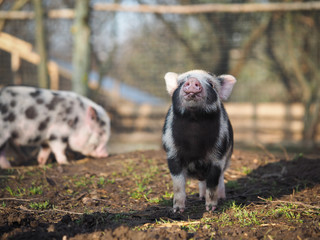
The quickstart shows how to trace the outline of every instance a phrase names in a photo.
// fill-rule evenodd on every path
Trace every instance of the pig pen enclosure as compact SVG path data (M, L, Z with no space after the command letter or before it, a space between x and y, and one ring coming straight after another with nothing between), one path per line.
M108 146L111 155L104 159L86 158L68 150L69 165L58 165L52 155L47 166L38 167L36 157L38 149L19 147L9 144L6 151L13 168L0 170L0 239L320 239L320 178L319 123L320 95L319 91L320 47L320 3L311 1L261 4L244 1L230 1L230 5L215 1L165 1L154 1L152 6L140 1L74 1L60 0L56 1L0 0L0 85L28 85L80 92L103 106L111 117L112 135ZM234 129L235 148L229 169L225 172L226 200L221 200L215 212L206 212L204 200L199 200L198 182L189 178L186 186L187 200L185 213L172 213L173 198L172 183L161 141L162 127L170 102L163 78L167 71L184 72L191 69L205 69L218 75L227 73L236 76L237 82L230 99L225 105ZM90 30L86 37L77 35L81 28ZM85 69L84 83L75 77ZM89 52L77 47L77 37ZM77 56L91 60L86 63L77 60Z

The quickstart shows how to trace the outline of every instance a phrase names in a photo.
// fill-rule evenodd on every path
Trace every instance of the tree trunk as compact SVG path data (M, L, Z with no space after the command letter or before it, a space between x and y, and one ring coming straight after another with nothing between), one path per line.
M72 60L73 64L72 85L72 90L82 95L87 96L89 91L88 90L88 83L90 68L90 37L89 16L89 0L77 0L76 3L76 10L74 24L72 29L74 36L73 58Z
M33 0L34 9L35 11L36 31L36 46L38 53L40 57L40 61L38 65L38 82L40 87L43 88L48 88L49 86L49 82L47 64L47 56L45 40L44 31L43 20L43 16L42 1L40 0Z

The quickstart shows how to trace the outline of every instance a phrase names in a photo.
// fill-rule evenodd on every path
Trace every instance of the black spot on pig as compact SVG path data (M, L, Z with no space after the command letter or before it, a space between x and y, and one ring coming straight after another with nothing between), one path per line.
M66 114L68 114L72 113L72 107L70 106L69 108L68 106L65 110Z
M42 148L46 149L50 148L49 147L48 143L42 143L41 146Z
M100 127L102 127L106 125L106 122L102 120L100 120L99 123Z
M12 97L16 97L14 96L19 95L17 93L11 90L7 90L7 91Z
M85 109L85 107L83 101L79 98L81 97L77 97L77 99L81 108L84 109Z
M50 117L47 117L46 119L41 122L40 123L38 127L38 130L41 131L47 128L48 124L50 121Z
M78 116L77 116L73 119L68 120L68 124L71 128L75 129L73 128L76 128L76 126L79 120Z
M12 139L16 139L20 136L19 135L17 131L12 131L11 133L11 137Z
M12 108L16 106L16 101L14 100L13 99L10 103L10 105Z
M56 96L59 94L55 93L52 93L55 95L50 102L51 103L46 104L46 107L50 110L54 110L57 104L60 102L64 101L64 98Z
M43 104L44 102L45 101L41 98L39 98L35 101L39 104Z
M207 104L209 104L210 105L215 103L215 101L216 103L218 99L218 95L217 93L214 89L210 89L207 94Z
M5 121L13 122L15 119L16 118L14 113L10 112L9 115L2 119Z
M57 138L57 136L53 134L52 133L49 137L49 141L55 141Z
M39 135L35 137L36 138L30 139L28 141L28 143L31 144L37 143L41 140L41 136Z
M38 97L41 93L41 91L40 90L36 90L35 92L30 93L30 97L31 96L34 98Z
M8 106L4 104L1 104L0 107L0 111L2 114L6 114L8 111Z
M61 140L63 143L68 143L68 137L62 137Z
M32 106L31 106L26 109L25 114L28 119L35 119L37 117L37 113L36 109Z
M1 152L5 149L6 145L6 141L4 144L0 145L0 152Z

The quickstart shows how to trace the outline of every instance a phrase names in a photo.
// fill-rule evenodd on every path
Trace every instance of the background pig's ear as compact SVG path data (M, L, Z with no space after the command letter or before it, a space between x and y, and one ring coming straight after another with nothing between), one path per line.
M221 88L219 92L219 95L222 100L227 100L231 93L234 85L236 82L236 78L234 76L230 75L222 75L217 78L220 80L221 84Z
M167 90L171 97L173 94L173 93L178 86L177 82L178 74L177 74L173 72L168 72L168 74L167 72L165 76L164 79L165 77L166 86Z
M89 106L87 110L87 119L89 122L96 121L98 118L97 112L93 107Z

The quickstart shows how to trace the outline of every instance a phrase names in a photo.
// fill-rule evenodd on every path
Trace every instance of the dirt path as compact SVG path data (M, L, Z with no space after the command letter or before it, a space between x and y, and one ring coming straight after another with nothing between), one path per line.
M163 151L144 151L115 155L103 160L86 159L74 161L69 166L58 166L55 162L44 167L32 166L22 166L7 170L0 170L0 227L1 239L174 239L308 239L320 239L320 158L314 158L298 154L290 156L276 156L267 152L258 153L235 150L230 167L226 174L227 199L220 202L217 211L210 213L205 211L204 201L198 199L197 181L190 180L187 185L187 210L182 214L175 214L171 212L172 198L172 184Z

